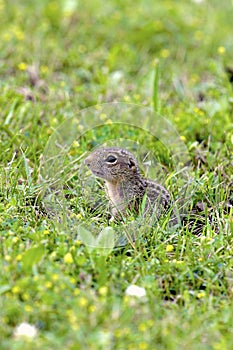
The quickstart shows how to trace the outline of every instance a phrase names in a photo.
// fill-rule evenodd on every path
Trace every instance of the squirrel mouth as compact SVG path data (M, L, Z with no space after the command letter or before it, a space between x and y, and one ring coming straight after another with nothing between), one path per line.
M102 178L104 178L104 174L102 172L94 170L91 169L92 173L96 176Z

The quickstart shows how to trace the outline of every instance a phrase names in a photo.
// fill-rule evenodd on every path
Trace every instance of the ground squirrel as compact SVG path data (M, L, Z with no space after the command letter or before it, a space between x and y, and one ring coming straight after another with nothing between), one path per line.
M110 200L111 206L111 212L114 218L127 216L127 212L134 212L139 213L142 206L144 210L143 214L155 215L157 219L164 210L169 208L171 204L170 195L168 191L162 186L151 180L145 178L141 175L137 161L134 155L128 151L124 149L116 147L110 147L108 148L100 148L95 150L86 158L84 162L95 176L105 180L107 194ZM173 215L173 225L177 222Z

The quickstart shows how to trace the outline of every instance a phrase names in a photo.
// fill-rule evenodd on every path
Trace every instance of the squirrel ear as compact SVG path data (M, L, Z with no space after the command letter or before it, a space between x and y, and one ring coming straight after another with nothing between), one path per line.
M135 163L134 159L130 158L128 164L129 168L134 170L135 168L136 170L136 161Z

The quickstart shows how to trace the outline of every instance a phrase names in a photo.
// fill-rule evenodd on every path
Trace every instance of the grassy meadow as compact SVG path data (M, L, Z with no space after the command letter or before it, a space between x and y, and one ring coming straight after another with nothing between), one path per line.
M32 1L0 0L0 166L0 350L56 349L185 350L228 350L233 348L233 82L233 3L229 0L151 1L50 0ZM64 229L56 223L55 215L46 208L41 190L41 154L49 154L51 147L46 146L49 139L63 122L68 127L70 118L75 118L76 126L82 129L80 116L85 108L98 112L103 104L118 101L153 109L166 119L177 132L177 138L187 149L193 186L186 211L188 218L184 224L171 232L161 223L148 232L146 227L140 227L143 237L119 249L111 247L102 254L98 249L91 249L77 234L77 227ZM171 181L174 170L170 163L169 150L143 131L147 120L139 119L142 130L114 125L111 115L100 113L104 126L90 130L72 145L64 161L65 167L82 158L82 154L110 139L116 147L122 138L155 152L165 173L164 182L175 197L179 192L179 182ZM92 212L78 175L71 178L60 178L60 185L74 220L101 230L110 226L115 230L122 230L125 224L109 223L108 218ZM89 174L90 182L98 190L102 185ZM135 296L130 294L129 287L135 285L140 287ZM123 112L117 116L120 123L128 122ZM90 118L90 123L96 122L94 113ZM100 198L104 196L101 188Z

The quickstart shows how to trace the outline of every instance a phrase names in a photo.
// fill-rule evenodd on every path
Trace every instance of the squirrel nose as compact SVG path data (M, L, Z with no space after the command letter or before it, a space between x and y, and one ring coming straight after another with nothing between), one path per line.
M84 160L84 164L88 166L90 166L92 161L92 155L90 155Z

